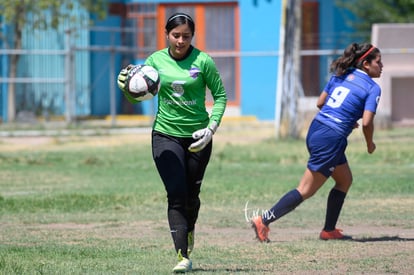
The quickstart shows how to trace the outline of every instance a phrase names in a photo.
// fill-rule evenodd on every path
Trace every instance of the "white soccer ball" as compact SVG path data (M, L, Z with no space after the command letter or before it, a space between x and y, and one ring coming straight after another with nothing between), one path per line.
M159 75L157 70L151 66L142 64L134 66L134 68L129 71L127 79L128 94L134 99L140 101L147 100L152 98L158 93L160 84L160 80Z

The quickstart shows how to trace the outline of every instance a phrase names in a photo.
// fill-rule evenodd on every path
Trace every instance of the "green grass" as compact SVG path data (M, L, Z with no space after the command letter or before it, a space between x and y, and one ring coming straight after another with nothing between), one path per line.
M386 273L409 274L414 272L414 222L412 210L414 206L414 129L406 128L378 132L376 136L377 150L373 155L367 154L361 133L351 135L347 155L354 177L354 183L347 198L338 226L352 232L357 241L346 242L332 241L325 242L317 239L319 231L323 225L326 197L333 183L330 179L316 195L305 202L293 212L271 225L270 244L260 244L255 241L245 217L269 208L286 192L296 187L306 165L307 153L303 140L279 140L269 139L244 145L236 145L229 142L216 142L211 160L203 184L201 196L202 206L196 232L196 245L193 257L195 273L205 274L382 274ZM164 189L153 164L149 142L129 142L125 145L92 146L87 137L76 141L56 141L49 147L34 147L30 150L0 150L0 274L169 274L176 261L166 219L166 199Z

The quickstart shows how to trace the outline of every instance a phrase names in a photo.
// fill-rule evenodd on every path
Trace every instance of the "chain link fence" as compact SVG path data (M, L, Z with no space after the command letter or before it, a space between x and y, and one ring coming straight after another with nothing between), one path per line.
M0 49L0 59L2 66L0 77L1 96L0 100L2 120L7 121L7 109L8 105L7 88L10 83L15 83L15 109L17 116L17 121L25 121L25 117L42 117L47 120L54 116L63 117L66 123L71 123L79 117L91 115L91 103L93 99L92 92L95 88L96 82L102 82L109 91L109 108L112 125L116 125L117 107L117 94L116 75L124 60L134 60L137 48L130 46L126 46L118 36L125 36L131 39L130 44L134 43L135 30L131 28L106 28L102 27L91 30L97 34L102 33L111 33L109 40L106 45L96 45L92 46L76 42L80 34L73 30L65 32L61 49ZM319 66L328 68L330 62L344 51L341 49L325 49L323 50L301 50L299 53L301 57L315 56L324 58ZM267 56L276 57L282 54L273 50L272 52L227 52L222 55L219 51L211 55L215 58L219 58L232 56L241 57ZM11 55L20 55L18 76L12 78L7 74ZM397 54L410 56L414 55L414 48L381 49L382 54L392 55ZM103 59L104 68L91 65L91 54L96 54L95 58ZM96 70L92 79L90 75L92 67ZM302 74L311 74L313 72L302 72ZM307 88L300 85L301 89ZM275 77L274 81L280 81Z

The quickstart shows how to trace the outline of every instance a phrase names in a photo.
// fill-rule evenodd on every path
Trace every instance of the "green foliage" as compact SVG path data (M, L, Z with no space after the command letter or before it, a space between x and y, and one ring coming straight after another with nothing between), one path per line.
M6 36L0 33L0 39L11 39L11 43L10 48L20 50L23 42L23 30L26 26L30 26L32 30L44 30L50 28L57 29L63 25L71 26L75 22L86 26L90 24L90 14L94 14L101 19L105 17L107 13L107 0L39 0L34 1L32 0L0 0L0 6L2 21L7 24L11 25L11 30L14 32L12 38ZM6 105L8 108L8 121L14 122L16 109L15 102L15 83L13 82L8 85L8 101ZM17 74L17 66L21 55L10 55L9 76L13 79ZM84 13L82 9L84 9L88 12Z
M414 22L414 0L340 0L336 0L336 5L349 11L355 17L348 17L347 24L359 31L363 33L370 33L372 24L377 23L410 23Z
M73 20L73 10L78 7L83 8L93 14L96 14L100 18L104 18L106 15L108 5L107 0L93 0L77 1L79 2L68 0L40 0L36 1L28 0L18 1L0 0L0 7L5 22L17 27L16 32L20 31L22 26L29 24L35 29L45 29L49 27L56 29L61 23L66 21L69 19Z

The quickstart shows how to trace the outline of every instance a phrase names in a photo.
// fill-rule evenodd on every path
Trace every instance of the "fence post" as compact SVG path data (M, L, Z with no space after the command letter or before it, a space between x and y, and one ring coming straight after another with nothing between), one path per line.
M72 116L73 118L72 109L72 86L73 70L72 72L73 65L72 67L73 59L73 53L71 45L71 30L67 29L65 32L66 43L65 44L66 51L65 56L65 120L69 125L72 121Z
M110 68L109 70L110 74L109 79L110 77L110 107L111 121L111 125L113 128L116 124L116 94L114 77L115 75L115 53L113 49L111 49L110 54Z
M8 84L7 82L3 82L1 86L0 93L1 91L2 97L1 101L2 105L1 107L2 112L1 114L3 122L7 122L8 120L8 108L9 110L8 101ZM9 58L7 54L3 54L1 55L2 73L3 75L0 77L4 78L8 78L9 68L8 63L9 65ZM3 32L6 37L8 36L6 24L3 24ZM6 44L5 48L8 47Z

